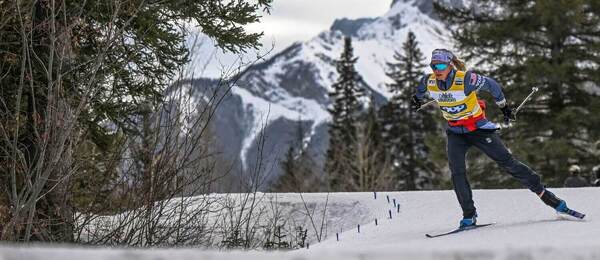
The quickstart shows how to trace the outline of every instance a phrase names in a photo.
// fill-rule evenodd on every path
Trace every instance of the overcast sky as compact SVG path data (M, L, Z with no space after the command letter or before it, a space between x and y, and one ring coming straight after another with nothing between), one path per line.
M263 45L269 47L275 42L275 52L283 49L296 41L305 41L328 29L336 18L351 18L374 17L383 15L390 7L392 0L274 0L272 6L271 15L265 15L259 23L248 26L248 30L255 32L264 31Z

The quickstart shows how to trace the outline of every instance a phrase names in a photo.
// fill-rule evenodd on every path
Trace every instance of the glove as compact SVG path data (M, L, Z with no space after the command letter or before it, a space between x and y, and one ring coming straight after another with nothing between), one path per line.
M504 122L508 124L509 123L516 120L516 118L513 114L512 112L512 108L507 104L505 106L501 108L501 110L504 116Z
M416 95L413 95L411 101L411 108L415 111L422 107L422 101L419 99L418 99Z

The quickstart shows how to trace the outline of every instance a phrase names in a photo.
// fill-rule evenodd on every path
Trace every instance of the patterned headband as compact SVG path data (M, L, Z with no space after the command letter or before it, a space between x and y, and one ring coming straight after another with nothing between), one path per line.
M449 63L453 60L454 56L453 53L448 50L444 49L435 49L432 53L431 61L437 61L445 63Z

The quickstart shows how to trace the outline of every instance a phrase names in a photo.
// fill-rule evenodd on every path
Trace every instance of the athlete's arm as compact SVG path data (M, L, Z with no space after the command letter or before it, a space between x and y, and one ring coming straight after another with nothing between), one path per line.
M502 108L506 105L506 100L501 87L494 79L477 74L470 71L465 74L465 95L469 95L473 91L480 91L482 90L488 92L493 96L495 101L498 106Z
M418 86L416 91L415 96L418 100L422 100L425 96L427 93L427 81L429 77L429 75L424 75L421 79Z

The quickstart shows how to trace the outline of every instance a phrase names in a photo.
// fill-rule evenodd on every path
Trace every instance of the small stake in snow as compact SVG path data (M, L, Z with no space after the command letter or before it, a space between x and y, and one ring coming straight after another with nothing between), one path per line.
M396 206L396 200L394 197L393 202L395 208Z
M389 212L389 218L392 219L392 214L390 209Z
M377 194L378 193L374 192L374 199L377 199Z
M386 195L386 197L389 204L390 202L389 195Z
M336 240L339 241L339 233L336 233Z
M311 244L307 243L307 247L305 248L309 249L309 245Z
M400 209L400 205L398 202L397 207L397 213L399 213Z
M358 224L357 227L358 233L360 233L360 224Z
M375 224L377 227L378 223L377 218L375 218Z

